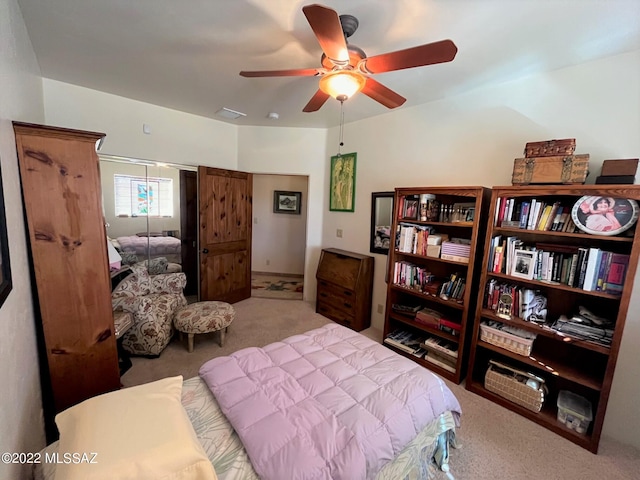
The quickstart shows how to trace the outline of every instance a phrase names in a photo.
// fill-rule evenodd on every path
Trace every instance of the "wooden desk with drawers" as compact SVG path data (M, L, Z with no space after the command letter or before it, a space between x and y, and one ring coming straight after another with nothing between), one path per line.
M356 331L360 331L369 327L371 323L371 315L374 257L333 248L322 249L316 276L317 282L317 297L316 312Z

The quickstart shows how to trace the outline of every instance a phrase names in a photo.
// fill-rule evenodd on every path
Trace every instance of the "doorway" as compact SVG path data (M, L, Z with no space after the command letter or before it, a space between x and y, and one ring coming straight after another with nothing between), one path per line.
M303 300L305 256L306 258L308 195L308 176L298 175L253 174L253 239L252 244L251 297Z

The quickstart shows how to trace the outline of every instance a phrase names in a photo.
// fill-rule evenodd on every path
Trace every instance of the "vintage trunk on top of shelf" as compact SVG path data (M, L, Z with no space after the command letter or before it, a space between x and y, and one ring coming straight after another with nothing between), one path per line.
M576 155L554 156L531 158L518 158L514 160L514 165L512 179L512 185L545 184L584 184L589 172L589 154L580 154Z
M526 143L524 153L526 158L573 155L575 151L576 141L573 137L569 139L551 140L546 141L530 142Z

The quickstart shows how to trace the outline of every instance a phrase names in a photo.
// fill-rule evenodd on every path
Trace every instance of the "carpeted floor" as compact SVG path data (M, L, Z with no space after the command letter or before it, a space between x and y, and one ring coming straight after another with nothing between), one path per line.
M252 279L251 283L252 293L252 297L299 300L303 300L303 276L270 274L252 272Z
M467 391L464 386L446 382L461 403L463 414L457 435L461 448L450 452L450 470L456 480L630 480L639 478L640 464L640 451L606 437L601 438L599 455L595 455L540 426L484 398ZM200 366L209 359L251 346L263 346L289 336L322 326L331 321L316 313L314 304L299 301L251 298L234 304L236 317L226 336L224 348L219 346L217 334L196 335L194 353L187 353L186 344L174 339L157 359L133 358L133 367L121 378L124 386L131 386L175 375L183 375L185 379L196 375ZM377 341L381 341L382 332L371 328L360 332ZM446 480L445 474L439 473L436 480Z

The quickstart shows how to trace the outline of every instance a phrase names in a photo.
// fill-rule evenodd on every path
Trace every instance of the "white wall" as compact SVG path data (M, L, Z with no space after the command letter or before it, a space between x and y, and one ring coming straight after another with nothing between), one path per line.
M99 153L170 163L209 166L230 169L236 169L237 149L237 127L230 124L93 90L43 78L46 124L107 133ZM144 134L142 128L145 123L151 126L151 135Z
M44 113L40 72L20 11L15 0L0 0L0 98L0 158L13 288L0 310L0 323L2 330L0 337L0 415L0 452L36 452L45 445L34 314L32 300L18 166L12 120L39 123L44 122ZM0 462L0 478L7 479L28 478L29 465L7 465Z
M308 178L304 176L282 175L266 175L258 174L253 176L253 239L257 240L252 243L252 271L274 273L304 275L307 215L308 205ZM274 201L274 191L301 192L301 214L292 214L274 213L273 209Z
M305 282L303 295L305 300L310 301L315 300L316 290L315 274L321 249L325 246L322 242L322 226L327 208L325 198L328 190L325 166L327 159L325 147L327 131L322 129L284 128L270 127L240 127L238 135L238 170L264 174L270 173L308 176L307 224L306 229L307 235L306 254L304 274Z
M434 185L510 185L514 158L521 157L526 142L559 138L577 138L577 153L589 153L591 174L587 183L593 183L605 159L639 157L640 150L640 51L625 54L490 88L421 106L405 109L346 125L344 131L345 145L342 152L357 152L356 206L354 214L329 212L325 205L321 244L364 253L368 251L371 192L403 187ZM640 448L640 419L633 405L640 397L640 383L638 376L640 333L640 272L636 279L603 433ZM384 317L376 312L376 305L385 303L384 273L386 256L374 254L376 261L374 274L373 327L382 328ZM329 131L330 143L337 144L338 128ZM336 229L343 229L343 238L336 238Z
M315 275L320 249L334 246L362 253L369 252L370 192L390 190L402 186L447 185L510 185L513 159L520 156L526 142L556 138L577 138L577 153L591 154L592 183L604 158L636 158L640 151L640 77L640 51L630 53L553 72L412 108L405 108L345 126L343 152L358 152L355 213L329 212L327 199L329 160L338 143L338 130L261 127L236 127L136 102L51 81L44 80L47 123L107 132L107 142L103 150L108 153L189 164L198 164L194 149L213 162L231 159L228 164L204 163L256 173L309 175L305 300L315 299ZM605 434L640 447L640 419L632 405L640 396L640 385L636 373L640 353L635 346L640 343L640 285L633 295L604 428ZM375 313L377 304L384 304L385 293L384 274L386 256L375 254L373 327L382 328L383 316ZM141 126L143 122L151 123L155 131L151 136L142 137ZM200 133L195 141L187 125L195 123ZM343 229L343 238L336 238L336 229ZM214 132L209 135L201 133L210 127ZM153 113L161 120L157 125Z

